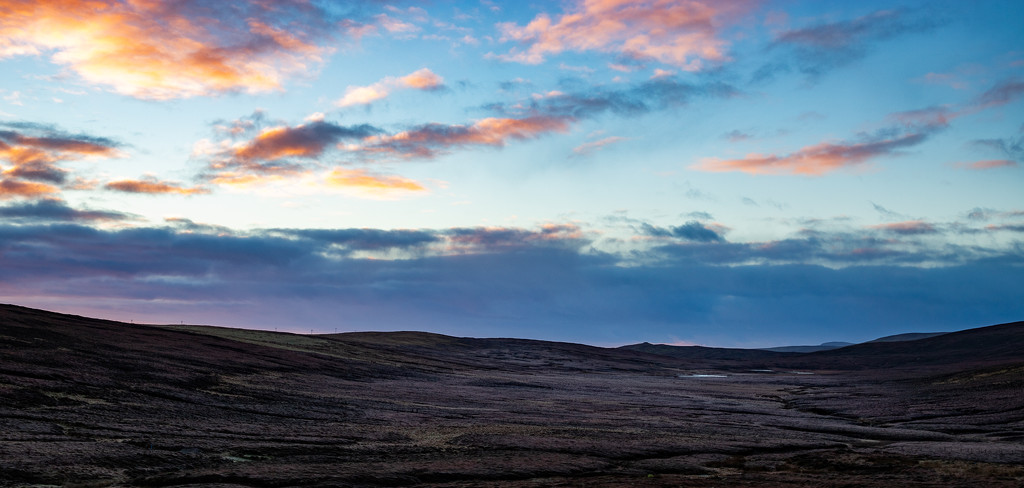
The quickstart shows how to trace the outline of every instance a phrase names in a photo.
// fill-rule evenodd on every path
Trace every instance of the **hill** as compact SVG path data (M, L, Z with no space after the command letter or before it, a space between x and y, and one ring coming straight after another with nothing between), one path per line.
M693 350L704 357L669 357L642 350L516 339L469 339L417 332L303 335L213 327L127 324L3 305L0 316L0 486L438 486L892 486L1019 486L1024 479L1024 406L1020 395L1024 365L1019 346L1020 326L998 326L906 343L868 344L811 354ZM749 371L764 362L808 361L824 369Z
M802 353L824 351L853 345L855 343L841 342L827 342L819 345L789 346L785 346L766 348L761 348L764 350L778 352L797 352Z
M780 361L779 365L819 369L843 369L848 370L902 368L924 368L928 370L939 370L987 367L1019 362L1024 356L1024 322L1009 323L934 335L922 334L923 338L912 340L883 340L864 343L827 351L814 352Z

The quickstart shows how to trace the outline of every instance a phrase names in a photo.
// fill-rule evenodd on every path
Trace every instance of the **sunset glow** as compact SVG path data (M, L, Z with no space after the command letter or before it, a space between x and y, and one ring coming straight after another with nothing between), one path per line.
M748 346L861 340L915 330L949 330L1024 318L1024 45L1024 4L1018 1L926 3L909 1L819 2L673 0L571 0L563 2L438 1L429 3L320 1L0 0L0 301L108 318L274 328L298 325L307 330L427 330L458 335L525 337L603 344L649 341Z

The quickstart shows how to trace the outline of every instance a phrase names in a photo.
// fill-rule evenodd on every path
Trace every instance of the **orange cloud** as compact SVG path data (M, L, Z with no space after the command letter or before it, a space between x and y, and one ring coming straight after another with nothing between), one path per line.
M782 156L772 155L751 154L741 159L726 160L715 158L706 159L690 168L703 171L716 172L738 171L753 174L800 174L817 176L844 168L862 164L872 159L888 155L898 154L899 149L914 146L927 140L928 133L911 133L897 137L862 143L824 143L805 147L794 153Z
M54 186L42 183L30 182L8 179L0 180L0 200L5 200L18 197L34 198L54 194L59 192L58 188Z
M620 0L585 0L572 12L554 19L542 13L525 26L508 23L499 24L504 40L518 41L526 46L524 50L515 48L507 54L492 56L502 60L536 64L544 61L545 56L566 51L589 51L616 52L634 58L651 58L692 71L702 69L705 61L722 61L728 58L725 52L728 43L718 38L721 21L747 11L753 2L738 0L734 1Z
M423 68L400 78L387 77L369 86L349 86L344 96L335 103L339 106L344 107L369 104L389 96L392 90L396 88L409 88L427 91L442 89L444 79L427 68Z
M276 172L269 172L222 171L216 173L209 178L209 182L216 185L235 187L249 187L263 185L270 183L283 181L300 176L309 174L309 172L302 171Z
M117 143L109 139L82 135L72 135L64 133L53 127L39 124L22 122L0 124L0 162L10 163L9 167L0 167L0 176L4 177L1 198L43 196L57 193L60 187L67 189L80 189L88 187L88 181L77 178L68 182L69 171L59 166L60 161L121 156Z
M235 3L230 4L105 0L42 1L0 0L0 57L49 53L55 63L66 65L88 82L106 86L118 93L139 98L161 100L241 91L255 93L280 89L284 80L291 75L308 72L327 50L312 43L308 34L274 25L287 26L299 16L308 30L318 34L328 31L321 12L302 1Z
M268 173L237 171L227 171L215 174L210 180L211 184L240 189L264 189L272 195L293 194L309 194L327 192L340 192L350 196L375 199L390 198L427 193L428 189L418 182L401 176L379 174L363 169L335 168L325 173L298 169L291 172Z
M154 179L146 179L144 180L122 180L111 182L105 185L107 189L129 193L156 194L170 194L172 193L185 195L204 194L211 192L208 189L200 187L184 187L177 183L161 182Z
M50 164L61 160L78 159L89 157L116 157L120 154L113 142L105 139L76 138L72 136L62 136L58 135L39 137L27 136L17 131L0 131L0 160L6 160L17 166L36 164Z
M326 181L329 186L354 189L372 192L406 191L415 192L422 192L427 190L422 185L415 181L401 176L373 174L365 170L351 170L336 168L326 175Z
M434 73L427 68L423 68L399 79L401 83L410 88L422 90L432 90L440 88L443 84L443 78Z

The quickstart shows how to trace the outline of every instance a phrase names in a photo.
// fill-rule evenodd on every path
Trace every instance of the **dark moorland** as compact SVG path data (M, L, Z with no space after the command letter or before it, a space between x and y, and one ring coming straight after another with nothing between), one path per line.
M1005 324L913 340L867 343L810 354L639 344L615 349L516 339L466 339L423 333L355 333L315 336L210 327L133 325L0 305L0 486L449 486L781 486L889 486L1020 487L1024 479L1024 323Z

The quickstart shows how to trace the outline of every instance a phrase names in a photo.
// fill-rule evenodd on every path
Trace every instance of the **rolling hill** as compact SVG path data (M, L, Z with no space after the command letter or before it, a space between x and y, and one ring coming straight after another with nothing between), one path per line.
M304 335L205 326L128 324L4 305L0 307L0 486L438 486L893 486L1019 486L1024 480L1024 361L1021 323L975 329L912 341L870 343L811 354L664 346L609 348L522 339L472 339L417 332Z

